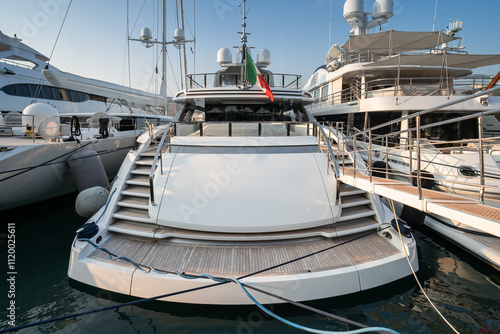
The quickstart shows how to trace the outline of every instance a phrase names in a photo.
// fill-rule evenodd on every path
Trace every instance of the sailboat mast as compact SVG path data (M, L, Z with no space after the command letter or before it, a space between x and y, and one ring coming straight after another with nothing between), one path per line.
M165 98L167 95L167 52L166 45L167 47L166 40L166 0L162 0L162 71L163 91Z

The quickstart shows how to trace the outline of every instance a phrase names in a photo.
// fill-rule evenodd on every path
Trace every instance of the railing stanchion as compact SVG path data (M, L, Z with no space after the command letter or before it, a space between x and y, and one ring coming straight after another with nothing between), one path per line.
M371 184L372 182L372 133L370 128L368 131L369 138L368 155L368 160L369 176L369 180Z
M388 169L389 163L389 151L388 136L385 137L386 147L385 161L386 175L386 179L390 178L389 177L389 167Z
M484 164L484 160L483 139L483 117L482 115L478 117L478 121L479 143L479 148L480 170L480 182L481 186L480 188L479 197L480 201L484 203L484 188L485 182L484 177L485 171Z
M412 154L413 146L412 133L411 129L408 129L408 138L406 142L408 147L409 157L409 166L410 180L410 184L412 179L413 165L413 152Z
M233 136L232 135L232 122L230 122L228 123L228 127L229 137Z
M421 175L421 157L420 132L420 116L416 116L416 127L417 147L417 185L418 189L419 199L420 201L422 198Z
M357 144L357 134L354 134L353 143L353 169L354 167L353 175L354 179L356 176L356 166Z
M262 124L259 120L258 127L258 135L259 137L262 136Z

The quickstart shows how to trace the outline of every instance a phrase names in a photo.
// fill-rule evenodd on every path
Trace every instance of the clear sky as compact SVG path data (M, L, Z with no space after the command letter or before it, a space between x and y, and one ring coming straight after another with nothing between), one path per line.
M127 0L73 0L57 44L52 55L51 64L66 72L126 85L130 85L134 88L152 91L159 90L155 69L159 51L154 47L146 50L139 42L127 42ZM347 40L350 27L342 17L344 0L333 0L331 39L329 30L331 0L246 0L249 11L247 17L248 45L255 47L254 58L257 50L265 47L271 51L272 62L269 69L277 73L302 74L304 84L316 68L323 64L330 44L338 43L342 44ZM240 46L241 16L238 6L240 0L184 0L186 38L191 39L196 33L196 45L191 45L194 54L188 49L188 73L201 73L214 72L220 68L215 61L218 48L226 47L233 50L233 61L235 56L234 46ZM15 34L31 47L50 57L70 0L0 0L2 15L0 30L11 37ZM500 54L500 46L497 25L500 8L500 0L438 0L435 29L445 31L450 19L464 21L464 30L459 33L468 52L474 54ZM395 15L381 30L432 31L436 0L394 0ZM142 27L147 26L151 28L155 37L159 36L159 0L129 0L129 29L132 37L138 38ZM168 94L173 95L180 87L178 52L174 46L169 46L168 85ZM176 0L167 0L167 40L172 40L176 22ZM500 70L500 65L477 69L474 73L495 75ZM375 0L365 0L366 11L370 11ZM128 61L127 43L130 47L130 77Z

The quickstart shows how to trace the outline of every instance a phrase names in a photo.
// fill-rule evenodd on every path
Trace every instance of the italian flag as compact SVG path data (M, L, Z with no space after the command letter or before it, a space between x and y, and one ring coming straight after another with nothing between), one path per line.
M257 84L264 93L269 97L271 101L274 101L274 97L272 91L257 67L254 63L245 47L245 55L246 55L245 59L246 63L245 80L253 85Z

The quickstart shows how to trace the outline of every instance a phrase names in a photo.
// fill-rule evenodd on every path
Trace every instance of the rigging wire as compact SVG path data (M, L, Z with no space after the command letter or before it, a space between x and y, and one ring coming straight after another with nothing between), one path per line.
M58 42L61 33L63 28L70 8L73 0L70 0L70 2L68 6L62 22L60 27L54 44L48 60L46 65L46 69L48 69L51 60ZM33 98L31 102L32 103L36 103L38 97L41 92L41 86L43 82L45 79L42 72L36 91Z

